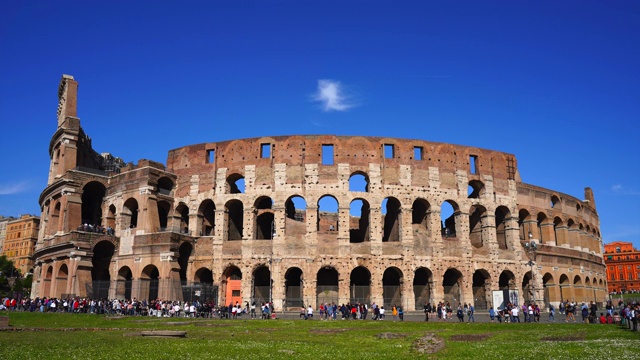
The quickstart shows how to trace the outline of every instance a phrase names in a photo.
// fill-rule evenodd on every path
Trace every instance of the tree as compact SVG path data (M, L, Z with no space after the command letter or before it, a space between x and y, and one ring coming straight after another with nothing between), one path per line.
M23 280L19 270L15 268L13 262L4 255L0 256L0 296L5 296L9 294L9 292L14 291L22 292L24 288ZM9 279L13 279L13 288L11 287Z

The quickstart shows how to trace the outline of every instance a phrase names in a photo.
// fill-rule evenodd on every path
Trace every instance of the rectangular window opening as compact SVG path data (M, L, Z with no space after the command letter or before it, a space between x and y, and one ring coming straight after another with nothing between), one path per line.
M416 146L415 148L414 146L414 160L423 160L423 148L421 147Z
M389 159L393 159L394 157L394 145L392 144L384 144L384 158Z
M477 156L475 155L470 155L469 160L470 169L469 167L470 174L478 174L477 161Z
M215 159L215 150L207 150L206 153L206 162L209 163L214 163Z
M270 158L271 156L271 144L267 143L263 143L265 144L261 144L261 149L260 156L262 158Z
M334 145L330 144L323 144L322 147L322 164L325 165L333 165L334 163Z

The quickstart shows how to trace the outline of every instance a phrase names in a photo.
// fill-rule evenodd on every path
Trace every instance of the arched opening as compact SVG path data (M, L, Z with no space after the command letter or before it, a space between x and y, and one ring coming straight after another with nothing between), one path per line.
M505 270L501 272L499 279L499 289L502 290L515 290L516 288L516 282L515 276L512 271L507 270Z
M456 218L459 214L459 210L458 205L454 202L450 200L447 200L442 203L441 208L441 222L442 226L441 233L444 238L455 238L457 230L457 223Z
M47 269L47 270L44 277L44 286L43 290L44 296L53 296L53 294L51 294L51 288L53 276L53 267L51 264Z
M543 277L544 299L544 304L547 309L552 302L557 303L561 301L559 295L558 290L553 277L551 273L545 273Z
M462 303L461 294L461 285L463 277L461 272L454 268L450 268L444 273L442 285L444 292L444 302L451 304L452 307L458 303Z
M260 304L271 301L271 273L268 267L263 265L255 269L253 273L253 293L252 300L256 302L256 304Z
M138 219L138 202L134 198L130 198L125 201L121 214L122 224L122 229L131 229L137 227Z
M336 269L330 266L325 266L318 271L316 285L316 307L320 304L330 304L334 303L338 304L339 300L339 290L338 281L339 275Z
M318 202L317 231L319 232L333 234L337 235L339 223L338 208L338 202L336 198L330 195L325 195L320 198Z
M555 208L556 206L560 201L560 200L556 195L552 195L550 199L550 204L551 208Z
M564 274L562 274L559 281L560 287L560 298L562 299L566 299L566 301L568 301L570 296L571 296L570 289L571 284L570 283L568 276Z
M356 172L350 176L349 181L349 191L354 192L369 192L369 180L367 174L360 172Z
M244 211L242 202L238 200L231 200L225 204L225 221L227 225L227 240L241 240L243 237L243 213Z
M289 268L285 274L285 305L290 308L298 308L304 306L303 289L303 273L301 269L296 267L291 267L293 268Z
M484 184L480 181L476 180L473 180L468 183L468 198L479 198L483 196L485 192L485 188Z
M550 228L547 228L550 224L545 213L539 212L541 213L538 213L536 222L537 224L537 228L539 236L538 238L541 243L546 244L550 242Z
M179 252L178 263L180 268L179 273L180 278L182 285L186 284L187 280L187 274L189 262L189 259L193 251L193 246L187 242L182 243L179 248Z
M245 180L243 176L239 174L235 173L227 177L226 187L226 191L228 194L232 194L245 193Z
M508 249L508 244L506 231L507 229L507 221L511 216L510 212L508 208L504 206L500 206L496 209L495 214L496 240L499 248L500 249L504 250Z
M222 290L226 297L221 301L224 305L228 304L232 305L233 304L242 302L242 272L238 267L234 266L228 266L223 273L223 288Z
M274 234L276 231L274 220L273 201L270 197L262 196L255 201L254 208L254 213L256 214L255 233L255 239L264 240L268 240L273 239Z
M111 232L112 233L108 235L114 235L114 233L116 226L116 215L117 215L116 211L116 207L113 204L109 206L109 207L107 219L107 233Z
M351 271L350 278L350 304L357 304L359 303L364 304L371 304L371 292L370 288L371 280L371 274L367 268L363 266L358 266Z
M534 289L534 285L532 279L532 275L531 271L529 271L524 274L521 285L521 288L525 304L530 304L533 300Z
M198 217L200 224L200 236L214 236L215 220L215 205L212 200L208 199L202 202L199 207L198 212Z
M104 185L95 181L91 181L83 187L81 199L82 201L82 205L81 209L82 217L81 223L96 226L102 226L102 205L103 199L106 193L106 189Z
M431 286L433 282L433 274L429 269L422 267L419 268L414 271L413 287L415 303L415 309L419 309L423 307L424 303L431 302Z
M429 228L429 221L428 216L431 210L429 202L424 199L416 199L412 205L412 225L414 229L414 232L426 234Z
M484 310L488 309L488 305L490 297L490 274L485 269L479 269L474 272L472 282L472 289L474 300L476 310Z
M158 193L164 195L171 196L174 185L173 181L170 178L166 177L161 177L158 179L157 190L158 188Z
M394 305L400 305L404 306L402 295L402 289L403 275L401 270L395 267L390 267L385 270L382 281L383 283L383 301L384 305L390 308Z
M140 294L141 300L146 298L148 302L149 301L158 299L159 289L159 272L158 268L154 265L147 265L142 271L140 279Z
M87 295L95 299L107 299L109 296L110 281L111 279L109 269L115 250L115 245L108 241L101 241L93 247L92 266L91 274L92 278L92 293Z
M116 284L116 298L121 299L132 299L132 272L130 268L126 266L119 269ZM109 299L106 297L102 298L103 299Z
M381 207L383 226L383 242L396 242L400 241L401 225L401 205L399 200L393 197L387 197L382 202Z
M370 240L369 230L370 210L370 205L365 199L354 199L350 205L350 222L349 227L350 243L358 243L368 241Z
M159 221L159 227L158 231L162 232L167 230L169 213L171 208L171 204L169 202L162 200L164 201L158 201L157 206Z
M285 211L286 215L285 234L293 236L302 236L306 234L306 202L304 198L296 195L297 196L290 196L285 203Z
M202 267L197 270L194 275L194 283L192 287L195 291L194 295L202 302L217 301L217 288L214 284L213 277L213 273L210 269ZM194 298L192 296L184 298Z
M54 210L51 216L51 222L49 226L51 230L49 235L54 235L59 231L61 230L60 222L60 218L61 204L59 201L56 201L54 208Z
M519 236L521 241L529 240L531 233L531 237L535 236L532 231L531 226L531 221L532 223L531 217L528 211L522 208L519 212L518 225L519 223Z
M485 242L483 234L483 224L487 222L487 213L486 208L480 205L472 205L469 212L469 232L470 242L473 247L478 248L482 248Z
M183 203L180 203L176 208L175 213L179 220L179 226L178 224L179 232L181 233L188 234L189 232L189 209L187 205Z
M563 223L562 219L558 217L554 217L554 232L556 241L556 245L561 245L566 243L566 228Z
M59 269L56 279L56 297L60 299L61 298L66 298L68 295L67 291L68 279L68 272L69 274L68 268L66 264L62 264Z

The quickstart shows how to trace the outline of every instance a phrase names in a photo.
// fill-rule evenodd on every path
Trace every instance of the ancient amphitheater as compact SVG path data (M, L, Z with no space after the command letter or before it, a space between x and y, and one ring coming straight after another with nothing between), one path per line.
M566 300L603 302L607 293L598 216L592 191L586 187L583 199L525 183L520 178L514 154L422 140L348 136L283 136L233 140L185 146L169 151L166 165L143 159L135 165L93 150L76 114L77 82L65 74L59 85L58 127L49 144L51 163L48 185L41 194L42 222L35 256L32 296L62 296L212 300L219 303L273 300L276 310L321 302L401 304L409 311L429 301L472 302L480 309L498 305L495 293L546 304ZM90 231L92 224L114 229L113 233ZM536 258L525 250L532 241L538 244Z

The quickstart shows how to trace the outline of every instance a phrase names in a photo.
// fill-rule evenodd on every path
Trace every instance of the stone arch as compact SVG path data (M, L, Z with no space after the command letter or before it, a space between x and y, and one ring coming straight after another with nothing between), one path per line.
M127 266L123 266L118 270L116 284L116 298L121 299L132 299L132 286L133 278L131 269Z
M159 194L169 196L173 196L173 193L174 183L169 177L163 176L158 179L157 186L157 190Z
M508 245L507 236L506 230L508 229L508 221L511 217L511 213L509 209L505 206L500 206L496 207L495 216L496 240L498 245L498 248L504 250L508 249Z
M285 203L285 234L292 236L304 236L306 233L306 210L307 206L306 201L302 196L294 195L288 198Z
M519 223L520 240L523 241L528 240L535 237L533 231L532 223L535 223L535 219L534 221L528 210L524 209L519 210L518 225Z
M571 296L571 284L569 278L565 273L560 276L559 282L560 298L568 300Z
M195 271L194 276L194 282L198 283L209 284L213 285L214 281L214 277L213 273L211 269L204 267L202 267Z
M178 263L180 268L179 273L180 281L185 285L187 281L187 275L189 263L189 260L193 252L193 245L189 242L184 241L180 246L179 249Z
M488 305L491 301L491 294L490 290L491 284L491 278L490 274L487 270L483 269L479 269L474 272L472 279L472 289L473 295L474 305L477 310L479 309L484 310L488 309Z
M555 217L553 223L555 239L556 239L556 245L561 246L559 245L567 244L567 230L566 226L564 226L563 220L559 217Z
M584 294L584 285L582 279L579 275L576 275L573 280L574 300L577 302L581 302L585 301Z
M462 293L463 275L460 271L455 268L448 268L444 274L442 284L444 292L444 300L445 304L448 303L453 307L456 304L462 302Z
M222 273L222 293L224 296L224 298L220 300L223 305L229 304L242 303L242 272L237 266L233 265L228 265Z
M483 232L483 227L486 226L487 220L487 211L485 207L479 204L475 204L470 207L469 214L469 236L471 245L476 248L482 248L486 242L485 236Z
M369 178L367 173L360 171L358 171L351 174L349 180L349 191L356 192L369 192Z
M521 288L522 293L525 304L529 304L533 299L534 291L535 291L533 282L532 273L531 271L527 271L522 277Z
M500 290L515 290L516 288L516 278L513 272L509 270L503 270L500 275L499 277L499 281L498 285Z
M550 196L550 206L551 208L555 208L560 205L560 198L556 195L555 194Z
M91 275L92 281L93 294L87 294L95 299L105 299L109 297L109 291L111 279L110 272L110 266L116 248L112 242L107 240L97 242L92 250L93 250Z
M226 240L241 240L243 237L243 229L244 209L244 205L240 200L234 199L229 201L225 205L225 212L226 234Z
M316 305L327 303L329 304L334 303L339 304L339 273L333 266L324 266L318 270L316 278Z
M227 176L225 187L225 193L230 194L237 194L245 192L245 180L243 175L237 173L233 173Z
M455 238L457 234L457 228L459 224L458 220L460 213L460 209L458 205L455 201L451 200L446 200L440 205L441 211L441 227L442 225L441 233L443 237L448 238Z
M61 211L61 204L59 200L56 200L53 209L49 226L51 230L49 234L50 235L54 235L63 228L60 225L61 221L60 215Z
M53 278L53 265L49 265L45 273L44 280L43 292L44 296L53 296L52 291L52 285L56 284L52 284Z
M485 193L485 187L484 183L478 180L471 180L468 184L468 198L471 198L475 199L483 197Z
M338 213L339 203L337 199L332 195L324 195L319 198L317 205L318 205L317 222L316 227L318 232L327 233L333 233L337 236L339 228L339 217Z
M292 267L286 270L285 277L285 306L289 308L298 308L304 306L304 300L303 273L301 269L297 267Z
M159 282L160 274L158 269L154 264L149 264L143 268L140 277L140 300L145 299L149 301L153 300L158 299L159 295Z
M174 216L178 219L179 223L178 227L180 233L189 234L189 210L188 206L184 203L180 202L175 210Z
M167 230L168 226L169 214L171 210L171 205L168 201L164 200L157 201L158 219L159 229L157 229L161 232Z
M63 263L59 268L56 277L56 298L63 298L66 293L68 284L69 270L67 264Z
M537 224L537 228L539 236L539 241L544 244L551 244L553 241L553 245L555 245L555 240L556 239L552 238L553 234L550 230L551 230L551 222L547 216L544 212L539 212L536 220Z
M431 294L433 282L433 273L428 268L424 267L419 267L414 271L413 286L414 298L415 302L414 307L415 309L419 309L423 307L424 303L431 302Z
M370 304L371 302L371 274L369 270L364 266L358 266L351 271L350 278L350 300L349 300L351 304L359 304L357 303Z
M403 273L399 268L395 267L389 267L384 271L382 280L383 290L383 302L384 306L388 306L390 309L392 305L404 305L403 298L402 288L403 282Z
M109 228L113 231L115 231L116 225L116 217L117 213L115 205L111 204L108 208L107 223L107 228ZM114 233L110 234L113 235L113 234Z
M273 201L269 196L261 196L256 199L254 206L255 222L254 224L255 234L254 238L261 240L272 240L275 232Z
M138 224L138 209L139 209L137 200L134 198L128 198L124 203L121 213L122 220L121 223L121 227L124 231L124 229L136 228Z
M252 301L254 301L258 304L266 303L271 301L271 271L265 264L261 264L255 268L252 274L253 287L252 290Z
M393 197L386 197L382 203L382 213L383 235L382 242L397 242L401 240L401 225L402 221L401 204L397 198Z
M83 186L81 199L82 203L81 210L81 218L80 224L71 224L74 228L82 224L87 224L97 226L102 226L102 203L106 193L106 189L105 185L97 181L88 182L84 187Z
M215 212L216 208L214 203L211 199L207 199L202 201L198 209L198 213L199 229L200 236L213 236L215 228Z
M412 223L413 229L419 233L429 235L429 225L430 221L431 207L430 203L426 200L422 198L417 198L419 199L414 200L412 207Z
M544 303L546 308L552 303L558 303L561 301L558 290L557 285L553 276L551 273L545 273L542 278L543 283L544 295Z
M356 243L365 242L370 240L370 205L365 199L357 198L350 203L349 240L350 243Z

